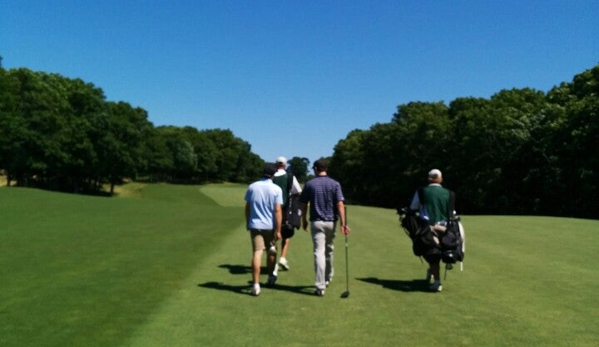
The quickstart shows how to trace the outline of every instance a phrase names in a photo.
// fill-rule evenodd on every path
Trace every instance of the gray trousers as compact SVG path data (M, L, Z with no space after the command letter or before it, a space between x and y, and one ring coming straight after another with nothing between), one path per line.
M333 260L333 254L334 246L333 242L335 237L335 222L313 221L311 224L311 233L313 242L315 275L315 284L316 288L324 290L326 287L326 281L330 281L334 275Z

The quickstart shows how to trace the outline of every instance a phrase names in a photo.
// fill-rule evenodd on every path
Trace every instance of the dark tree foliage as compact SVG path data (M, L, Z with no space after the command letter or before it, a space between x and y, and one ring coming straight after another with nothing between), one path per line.
M310 163L310 159L303 157L292 157L288 162L289 166L288 170L293 174L300 183L305 183L308 173L308 167Z
M212 129L200 131L191 127L182 128L170 126L154 127L144 109L132 106L125 102L107 102L101 89L79 79L70 79L59 75L32 71L24 68L5 70L0 67L0 170L6 174L8 183L23 186L32 186L56 190L87 193L101 193L107 184L109 193L113 192L114 186L128 179L147 178L151 180L181 183L197 183L229 181L247 183L259 177L264 163L256 154L252 153L250 144L238 138L229 130Z
M332 174L342 182L347 199L355 203L386 207L406 206L417 187L427 184L426 172L434 167L444 171L444 185L456 192L458 212L469 214L529 214L599 218L599 187L597 180L599 169L599 65L574 77L572 83L563 83L546 93L526 88L500 91L490 98L457 98L446 105L442 102L414 102L399 106L390 123L376 124L367 130L354 130L337 143L332 159Z
M330 161L329 174L342 183L347 202L386 207L405 206L418 186L426 184L426 171L436 167L444 172L445 186L457 192L457 212L468 214L527 214L599 218L599 186L596 181L599 169L599 65L575 76L571 82L563 82L546 93L526 88L500 91L488 99L467 97L458 98L450 102L412 102L398 107L390 122L375 124L366 130L354 130L336 144ZM7 176L8 184L39 187L64 191L99 193L107 184L109 192L126 178L181 183L232 182L249 183L260 176L264 161L251 151L251 145L226 129L199 130L192 127L153 126L144 109L121 102L108 102L100 88L80 80L21 68L6 70L0 64L0 170ZM292 157L289 168L302 183L311 177L308 158Z

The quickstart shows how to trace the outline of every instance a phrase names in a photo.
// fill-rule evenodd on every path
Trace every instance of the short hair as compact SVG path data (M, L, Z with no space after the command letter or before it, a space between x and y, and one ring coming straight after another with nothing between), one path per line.
M319 159L314 162L313 167L314 168L319 172L327 171L328 167L328 163L324 160L323 159Z
M277 171L275 164L270 163L266 163L268 164L265 164L263 172L264 177L270 177L274 176Z

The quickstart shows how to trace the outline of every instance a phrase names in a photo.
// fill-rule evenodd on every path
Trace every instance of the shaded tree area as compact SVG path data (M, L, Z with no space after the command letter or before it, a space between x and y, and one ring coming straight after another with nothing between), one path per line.
M232 182L247 183L260 176L264 163L262 159L251 151L250 144L237 137L229 130L214 129L201 131L191 127L155 126L149 121L147 111L124 102L107 101L102 89L78 79L70 79L54 73L35 72L24 68L5 70L0 66L0 169L6 174L8 183L70 192L101 193L104 185L108 184L110 193L124 180L144 178L154 181L181 183Z
M416 188L426 184L426 173L433 168L443 170L445 186L457 192L458 212L468 214L513 214L567 216L599 219L599 188L597 181L599 170L599 65L575 76L572 82L558 85L546 93L527 88L500 91L488 99L471 97L457 98L447 105L442 102L413 102L399 106L390 123L375 124L367 130L354 130L337 143L331 161L330 174L342 182L347 199L356 203L385 207L405 206L411 198Z
M295 176L299 183L305 183L307 179L309 173L308 166L310 163L310 159L303 157L294 157L288 161L289 166L288 171L290 172Z

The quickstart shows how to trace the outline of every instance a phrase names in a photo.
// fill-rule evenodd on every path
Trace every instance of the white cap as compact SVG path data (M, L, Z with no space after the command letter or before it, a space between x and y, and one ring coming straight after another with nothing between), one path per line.
M281 156L276 159L276 163L279 164L279 163L285 165L287 164L287 159L285 157Z
M441 178L442 176L442 174L440 170L436 169L432 169L428 174L428 177L431 178Z

